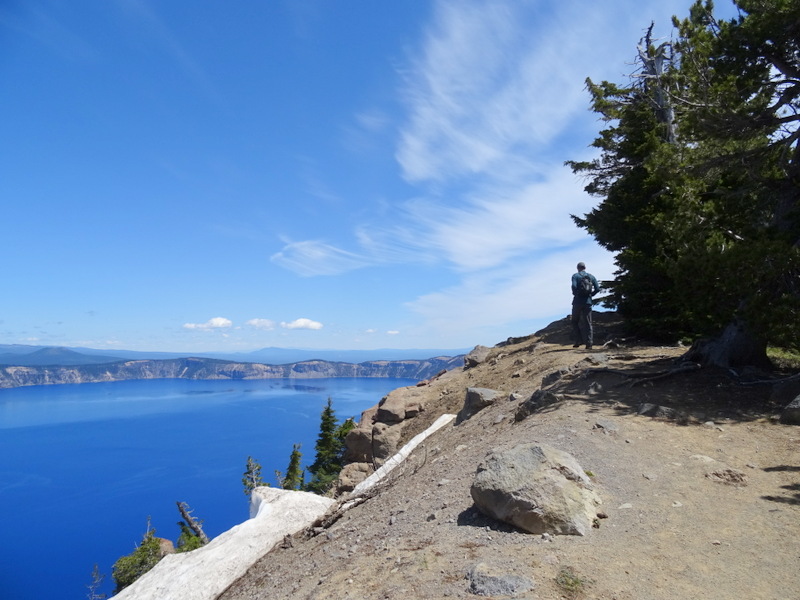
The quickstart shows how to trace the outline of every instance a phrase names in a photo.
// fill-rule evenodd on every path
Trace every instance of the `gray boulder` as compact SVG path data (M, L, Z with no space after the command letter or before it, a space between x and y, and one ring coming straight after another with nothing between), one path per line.
M561 399L551 392L538 389L526 400L520 404L515 413L515 421L519 422L546 406L556 403Z
M785 424L800 425L800 394L783 409L780 421Z
M495 390L484 388L467 388L464 404L457 416L456 425L468 419L478 412L491 405L501 397L501 393Z
M591 482L573 456L545 444L523 444L507 450L492 450L478 467L471 489L471 495L478 509L489 517L502 521L534 534L586 535L592 527L600 500L596 493L591 490Z
M482 345L478 345L469 353L464 357L464 368L467 369L475 367L484 362L487 358L491 349Z

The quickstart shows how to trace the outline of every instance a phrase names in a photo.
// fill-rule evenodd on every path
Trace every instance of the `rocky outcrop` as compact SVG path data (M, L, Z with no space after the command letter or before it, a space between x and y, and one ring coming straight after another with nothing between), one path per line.
M523 444L507 450L492 450L479 466L471 490L472 497L480 511L488 516L515 526L529 533L561 535L585 535L589 532L596 517L596 507L600 502L599 498L591 489L590 480L577 462L571 455L544 444Z
M88 365L62 366L0 366L0 389L34 385L67 384L149 379L248 380L283 378L304 379L309 378L362 377L425 379L434 376L442 371L460 366L463 357L437 357L423 360L371 361L357 364L317 360L281 365L227 361L203 358L188 358L161 360L137 360Z
M485 346L478 345L464 357L464 368L467 369L473 368L483 363L487 359L491 349Z

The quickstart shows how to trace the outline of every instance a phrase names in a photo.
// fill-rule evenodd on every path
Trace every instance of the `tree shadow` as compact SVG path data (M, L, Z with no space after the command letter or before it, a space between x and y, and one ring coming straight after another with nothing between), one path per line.
M791 494L783 495L770 495L762 496L763 499L773 502L794 505L800 505L800 483L794 483L781 486L781 489L787 490ZM800 472L800 466L780 465L777 466L764 468L763 471L768 472Z

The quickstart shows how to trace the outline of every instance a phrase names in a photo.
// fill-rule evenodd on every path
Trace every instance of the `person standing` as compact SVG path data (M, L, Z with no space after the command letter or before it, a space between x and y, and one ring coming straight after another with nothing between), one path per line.
M572 275L571 284L573 297L572 306L572 331L575 342L573 346L575 349L585 342L587 349L591 349L593 345L592 304L592 298L600 289L597 280L592 274L587 272L584 262L578 262L577 267L578 272Z

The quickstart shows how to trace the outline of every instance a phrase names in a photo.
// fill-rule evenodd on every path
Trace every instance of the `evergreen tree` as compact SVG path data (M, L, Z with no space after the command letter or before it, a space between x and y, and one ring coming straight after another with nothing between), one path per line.
M301 444L294 444L285 476L281 478L280 483L282 489L291 490L301 490L304 486L304 470L301 465L302 455L300 451Z
M603 283L608 294L603 300L606 306L619 310L635 330L656 337L670 337L680 332L683 320L675 304L674 285L665 261L670 252L669 232L663 228L664 215L673 211L683 183L680 179L681 148L676 142L675 115L666 92L663 73L670 60L669 45L654 47L650 41L652 27L640 45L638 67L625 87L605 81L597 84L587 79L587 87L592 97L592 108L608 126L592 144L601 151L599 158L586 162L567 161L573 170L590 178L585 191L602 199L597 207L582 217L572 216L578 226L586 229L603 246L616 254L615 281Z
M598 160L568 164L591 179L586 190L602 199L598 207L583 217L572 217L604 246L615 253L618 269L607 302L620 310L637 331L667 337L711 335L725 329L725 334L701 358L716 364L766 364L766 341L796 346L800 343L800 250L799 172L800 72L797 32L800 28L800 4L795 0L739 0L740 17L723 23L714 19L712 2L696 1L685 21L674 20L678 40L654 48L648 35L640 49L640 68L626 87L588 82L594 108L608 125L593 144L602 151Z
M180 529L180 534L175 547L177 552L188 552L201 547L204 545L200 537L183 521L178 521L178 525Z
M726 330L746 339L750 354L762 354L767 342L800 349L800 141L800 3L795 0L737 0L740 16L729 21L717 21L713 15L713 3L699 0L691 7L689 19L674 22L680 34L675 46L682 58L679 72L681 99L686 105L683 128L695 155L691 175L707 182L716 182L697 203L696 213L705 218L705 223L696 217L689 230L688 250L674 266L685 282L689 268L698 268L718 275L716 286L729 300L727 319L737 326ZM731 353L720 343L714 343L706 354Z
M145 573L152 569L161 559L161 551L159 539L155 537L155 530L151 527L149 517L146 531L141 542L131 554L119 558L112 567L112 576L116 584L115 594L130 585Z
M177 522L181 532L177 542L176 549L179 552L187 552L200 547L208 543L209 539L203 530L202 525L202 520L196 519L187 503L183 502L176 502L177 506L180 513L184 520Z
M326 405L321 414L319 435L315 447L316 455L314 463L307 469L312 475L312 479L306 486L306 490L321 494L326 493L336 480L343 466L344 440L347 433L354 425L351 419L346 420L344 424L339 424L332 406L332 400L329 396Z
M246 463L246 469L243 475L242 482L245 494L250 495L256 487L265 485L262 478L261 472L262 468L258 461L249 456L248 457Z

